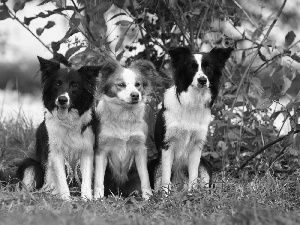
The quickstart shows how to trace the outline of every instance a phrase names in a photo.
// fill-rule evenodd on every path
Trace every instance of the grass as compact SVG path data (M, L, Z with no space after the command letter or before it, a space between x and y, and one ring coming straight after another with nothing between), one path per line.
M300 189L299 176L296 174L279 179L267 174L257 177L248 182L228 177L226 181L221 183L220 174L215 174L216 187L212 189L199 189L190 194L183 192L173 192L167 198L157 193L147 202L131 197L126 199L113 196L101 201L83 201L75 196L71 202L65 202L47 193L38 191L29 193L25 190L20 190L13 182L7 186L1 185L0 190L0 224L70 224L74 225L91 224L203 224L276 224L300 224ZM34 147L34 135L35 129L31 122L20 116L16 119L0 123L0 171L7 176L14 174L18 162L23 158L31 154Z

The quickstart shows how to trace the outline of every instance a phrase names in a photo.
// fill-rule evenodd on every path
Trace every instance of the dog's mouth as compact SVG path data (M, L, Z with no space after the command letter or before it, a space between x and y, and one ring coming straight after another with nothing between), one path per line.
M68 115L69 107L66 105L62 106L57 106L57 116L59 120L64 120L66 119Z
M139 100L130 100L132 101L128 104L134 105L139 103Z

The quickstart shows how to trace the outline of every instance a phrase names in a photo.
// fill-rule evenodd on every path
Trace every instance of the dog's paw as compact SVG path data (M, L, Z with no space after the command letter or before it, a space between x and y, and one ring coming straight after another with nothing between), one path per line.
M95 188L94 193L94 200L98 200L104 198L104 189L100 188Z
M151 189L146 189L142 191L142 198L145 200L149 200L149 199L153 194Z

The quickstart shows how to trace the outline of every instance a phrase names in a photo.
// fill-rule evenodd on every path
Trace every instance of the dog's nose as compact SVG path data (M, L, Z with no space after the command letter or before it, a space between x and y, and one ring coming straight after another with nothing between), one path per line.
M131 96L132 101L138 101L139 99L139 93L135 92L133 92L132 91Z
M59 105L63 105L67 104L68 100L69 99L65 96L60 96L59 95L58 100Z
M206 78L203 76L197 79L199 84L204 85L206 85L207 82L207 78Z

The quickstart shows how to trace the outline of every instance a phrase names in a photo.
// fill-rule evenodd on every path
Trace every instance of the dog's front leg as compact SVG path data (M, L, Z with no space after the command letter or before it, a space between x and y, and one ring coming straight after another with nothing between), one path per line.
M64 157L63 153L55 151L49 154L49 161L51 161L51 163L53 170L53 174L55 182L54 187L57 191L59 195L62 199L69 200L70 200L70 191L67 182L66 173L65 168Z
M135 156L135 160L136 166L140 179L141 183L142 197L147 200L152 195L152 191L150 186L149 175L147 167L147 148L144 146L142 146L136 151Z
M91 150L92 151L83 152L81 158L81 172L82 176L81 193L81 197L85 199L91 199L92 197L92 189L91 187L92 183L93 165L93 151Z
M169 193L171 182L171 173L174 157L174 149L171 147L167 148L169 149L162 149L162 189L166 192L164 193Z
M95 160L95 170L94 189L94 198L96 199L103 198L104 196L104 181L105 173L107 165L108 160L107 158L107 154L103 151L99 151L101 152L96 153Z
M188 168L189 178L188 191L190 191L194 188L197 183L198 179L198 171L201 157L202 151L202 145L195 145L192 149L188 157Z

